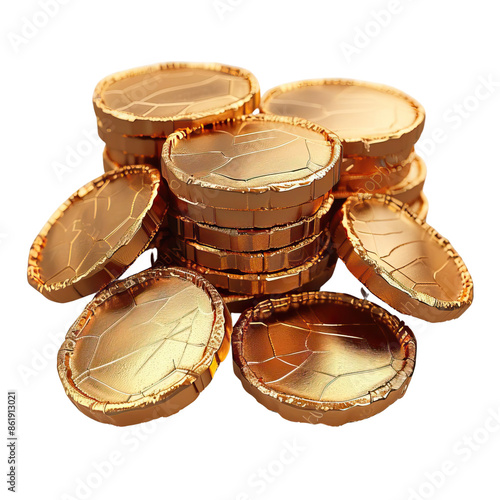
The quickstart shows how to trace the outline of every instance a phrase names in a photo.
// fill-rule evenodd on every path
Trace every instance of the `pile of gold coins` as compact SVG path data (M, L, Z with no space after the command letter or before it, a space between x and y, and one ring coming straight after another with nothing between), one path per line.
M422 191L427 168L413 149L424 127L425 111L415 99L389 86L346 80L312 80L283 85L267 91L261 99L258 81L249 71L219 64L165 63L119 72L100 81L93 96L99 134L106 144L103 155L105 173L79 189L58 208L39 233L29 251L28 282L47 298L63 303L96 293L69 330L58 356L58 371L66 394L79 410L97 421L118 425L131 425L175 413L194 401L210 382L232 345L234 370L246 390L265 407L292 421L338 425L376 415L406 393L416 363L416 340L410 328L391 313L365 299L319 290L332 277L338 258L365 287L397 311L435 323L458 318L473 302L473 283L466 266L450 242L425 222L429 205ZM155 247L159 257L151 268L118 280L142 252ZM230 312L243 311L233 330Z

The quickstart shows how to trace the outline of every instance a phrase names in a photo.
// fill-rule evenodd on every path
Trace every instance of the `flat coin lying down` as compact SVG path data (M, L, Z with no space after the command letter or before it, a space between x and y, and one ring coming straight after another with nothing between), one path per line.
M338 425L367 418L383 410L405 394L414 369L416 353L416 340L412 332L404 323L375 304L346 295L327 292L307 292L264 301L243 313L234 328L232 339L234 369L245 389L267 408L292 421Z

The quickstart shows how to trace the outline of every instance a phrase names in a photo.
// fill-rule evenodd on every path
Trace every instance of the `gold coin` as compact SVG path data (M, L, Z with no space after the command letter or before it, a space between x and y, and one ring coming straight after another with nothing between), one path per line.
M260 108L262 112L285 116L295 116L307 119L335 132L341 138L344 149L344 156L362 156L381 157L393 155L393 159L406 158L420 136L424 126L425 114L423 107L414 99L401 91L384 85L344 79L328 79L302 81L279 86L267 91L263 97Z
M280 298L282 294L272 295L246 295L230 293L221 289L220 293L226 305L231 313L241 313L245 310L256 305L261 302L273 298ZM323 273L300 287L290 292L297 293L311 291L317 291L329 281L333 274L334 268L328 269Z
M86 415L101 422L120 426L134 424L173 414L191 403L212 379L217 368L227 355L231 330L231 318L220 295L204 278L186 269L174 268L157 268L147 270L121 281L113 282L90 302L69 331L58 355L58 372L66 393L76 407Z
M340 425L370 417L380 412L405 394L414 370L416 355L416 339L408 326L380 307L365 300L360 300L348 295L328 292L308 292L264 301L243 313L234 328L232 339L234 370L246 390L268 409L277 412L288 420L315 424Z
M171 194L169 201L171 206L179 213L197 222L218 226L222 228L251 228L256 229L267 228L294 223L304 218L313 216L320 208L327 199L331 196L331 191L323 196L309 202L279 209L247 210L239 210L214 207L197 202L193 202Z
M172 237L167 239L159 248L160 254L167 249L201 266L223 271L247 273L271 273L299 266L317 253L323 245L325 238L330 238L330 233L320 233L286 247L257 252L235 252L212 247L193 241Z
M423 192L421 192L419 198L412 203L409 204L408 207L419 219L425 221L428 213L429 207L429 203L427 198Z
M473 285L471 277L464 262L449 242L410 210L407 205L389 196L375 195L348 198L336 215L333 224L335 228L333 241L339 256L352 274L356 277L375 295L400 312L433 322L444 321L459 317L471 304L473 297Z
M148 246L159 228L166 210L166 194L162 185L159 170L145 166L123 168L106 173L81 188L59 207L42 229L30 249L28 268L28 282L46 297L57 302L67 302L96 292L121 275Z
M349 181L341 182L336 186L333 192L336 199L343 199L360 194L384 194L392 196L406 203L411 203L418 199L422 191L425 181L427 173L427 169L424 161L418 155L414 159L408 167L406 175L401 177L400 173L382 172L363 178L350 179Z
M303 264L286 270L273 273L247 273L225 272L201 266L177 254L163 253L159 261L169 265L173 262L193 270L205 276L215 287L232 293L248 295L268 295L285 293L298 288L306 284L329 270L333 270L338 257L328 241L318 253Z
M194 202L227 209L256 210L282 208L309 202L329 192L338 180L342 155L340 141L335 135L318 126L304 120L262 115L248 115L242 117L193 129L180 130L169 136L164 145L162 156L162 173L174 195Z
M260 92L259 85L253 74L244 69L218 64L190 63L173 62L156 64L115 73L101 80L96 87L93 97L94 111L104 127L119 135L138 136L165 137L179 128L195 126L214 121L232 118L253 112L258 107L260 100Z

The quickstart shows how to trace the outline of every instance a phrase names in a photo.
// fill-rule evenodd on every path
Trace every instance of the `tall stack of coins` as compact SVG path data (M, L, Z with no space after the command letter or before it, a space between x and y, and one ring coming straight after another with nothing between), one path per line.
M163 149L162 174L168 183L171 194L167 220L170 236L165 238L160 246L160 258L168 259L199 272L220 289L231 295L232 299L281 293L303 288L312 282L317 287L328 280L333 271L336 256L331 247L329 227L333 212L332 187L338 182L341 160L341 143L337 136L305 120L265 115L249 115L239 118L179 131L168 138Z
M104 169L108 170L127 165L148 164L159 168L162 146L167 136L178 128L197 125L234 117L253 112L258 105L260 95L258 82L251 73L243 69L217 64L177 63L163 63L124 71L110 75L99 82L94 92L93 101L100 136L106 145L103 155Z
M341 138L344 152L340 180L334 189L335 199L345 199L354 194L388 194L410 205L423 220L427 215L428 202L422 191L426 175L426 167L422 159L415 154L414 147L423 130L425 115L423 107L411 97L396 89L384 85L341 79L311 80L282 85L269 90L263 97L261 107L262 112L286 116L302 117L333 131Z

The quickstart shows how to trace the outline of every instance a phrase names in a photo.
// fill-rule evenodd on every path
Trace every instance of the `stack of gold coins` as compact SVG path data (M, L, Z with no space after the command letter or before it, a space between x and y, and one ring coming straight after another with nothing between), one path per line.
M332 248L329 228L333 213L332 187L338 182L342 156L341 142L336 135L306 120L266 115L248 115L243 117L178 131L170 136L164 144L162 158L162 173L170 188L170 204L166 220L167 230L159 247L160 261L173 262L200 272L224 293L233 310L255 297L311 288L317 289L329 279L335 266L336 255Z
M345 199L354 194L388 194L406 203L423 219L427 216L428 202L422 191L426 175L426 167L422 159L415 154L414 147L423 129L425 118L424 109L417 101L400 91L384 85L341 79L311 80L282 85L269 90L262 98L261 110L265 113L305 118L335 132L342 139L344 158L342 164L340 180L334 190L336 200Z
M112 74L99 82L94 92L93 101L100 136L106 144L103 155L104 167L106 171L126 165L148 164L159 168L162 147L167 136L179 128L197 125L234 117L253 112L258 105L260 96L259 85L253 74L243 69L219 64L177 63L161 63Z

